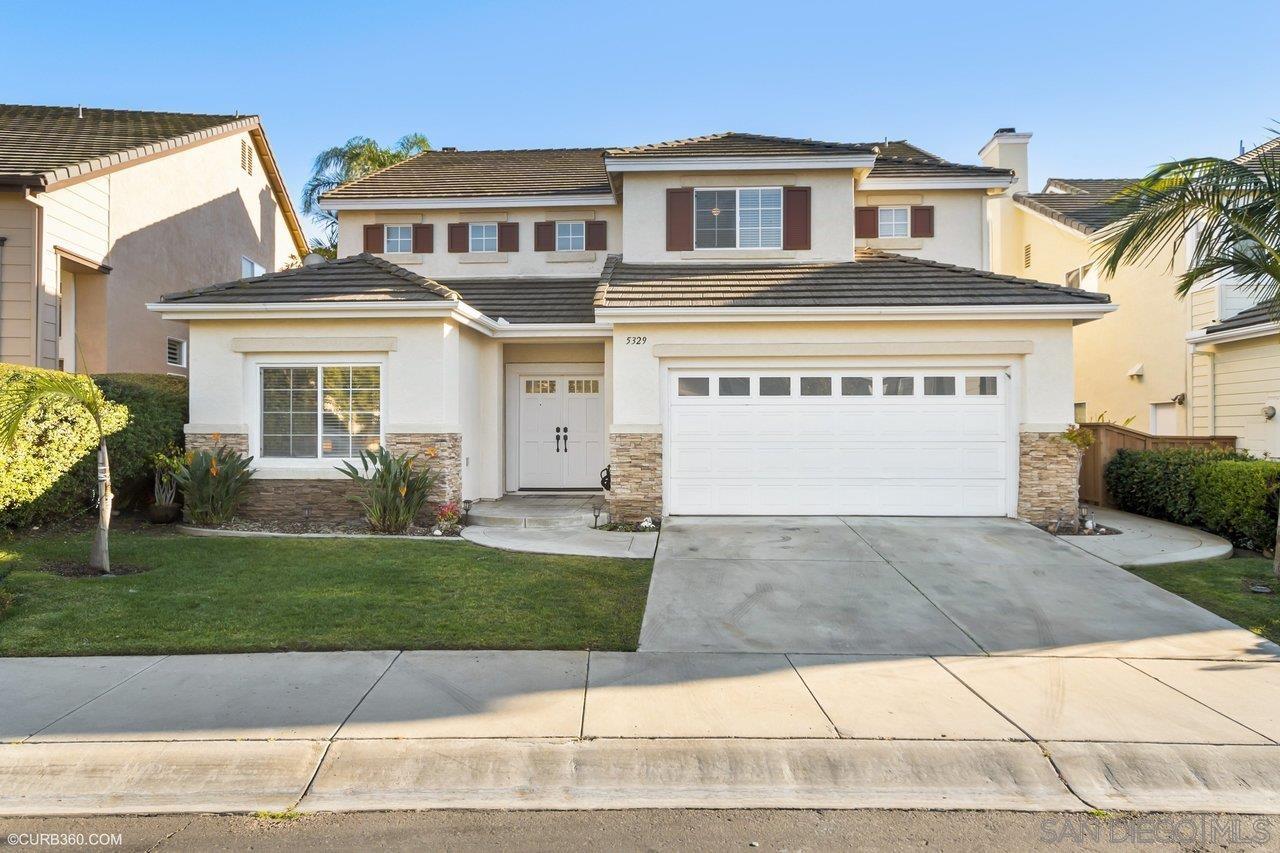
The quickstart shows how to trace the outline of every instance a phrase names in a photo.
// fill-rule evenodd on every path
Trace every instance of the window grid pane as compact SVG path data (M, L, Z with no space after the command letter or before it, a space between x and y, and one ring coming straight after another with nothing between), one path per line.
M996 396L998 393L998 381L996 376L970 376L965 378L965 392L966 396Z
M886 396L914 396L914 377L908 376L885 376L882 382L883 394Z
M760 396L791 396L791 377L760 377L759 382L759 392Z
M321 369L322 395L321 441L320 446L321 455L328 458L337 458L358 455L361 451L377 449L380 442L380 410L379 367L326 366Z
M841 378L841 390L842 396L872 396L873 392L873 383L871 377L853 376L847 376Z
M781 248L782 208L782 195L780 187L766 189L744 189L739 191L738 198L739 207L738 244L739 248Z
M469 252L497 252L497 233L498 227L496 223L482 224L472 223L469 229Z
M821 376L819 377L801 377L800 382L800 394L802 397L809 396L816 396L829 397L832 393L832 379L828 376Z
M585 222L579 221L556 222L556 251L585 251Z
M720 377L718 381L718 392L720 397L743 397L750 396L750 383L751 381L749 377Z
M737 210L737 194L735 190L695 190L695 248L736 248Z
M954 396L956 393L956 388L955 377L949 376L925 376L923 389L925 396Z
M878 212L878 236L882 238L909 237L909 209L904 207L879 207Z
M677 380L677 395L683 397L705 397L709 396L710 386L709 378L705 377L682 377Z
M552 379L533 379L525 381L525 393L530 394L552 394L556 393L556 380Z
M263 368L261 372L262 388L262 453L263 457L298 458L314 457L316 445L317 376L315 368Z
M407 253L412 251L412 226L385 226L385 252L390 253Z
M593 379L577 379L568 381L568 394L599 394L599 380Z

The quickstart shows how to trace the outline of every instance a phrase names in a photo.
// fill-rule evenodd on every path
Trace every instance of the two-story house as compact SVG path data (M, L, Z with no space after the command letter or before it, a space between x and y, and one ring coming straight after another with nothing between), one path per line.
M430 151L339 188L323 199L339 215L341 260L167 296L152 310L192 325L190 447L226 443L253 454L259 471L246 512L260 517L353 514L336 462L371 446L433 452L449 498L489 499L524 490L599 490L607 468L609 512L622 519L664 514L837 514L986 515L1052 519L1076 506L1075 455L1057 436L1073 419L1072 330L1113 310L1105 295L986 272L988 203L1015 182L1008 168L952 164L907 143L837 143L730 133L612 150Z
M1157 435L1237 435L1239 446L1257 453L1280 454L1280 429L1267 414L1267 406L1280 405L1280 351L1267 312L1255 308L1255 295L1227 277L1203 283L1182 300L1177 294L1178 277L1188 268L1190 245L1167 247L1143 263L1123 265L1114 276L1103 276L1097 263L1102 238L1131 208L1117 195L1136 178L1049 178L1041 192L1030 193L1021 185L992 203L992 270L1109 295L1120 309L1104 323L1081 325L1075 329L1076 420L1108 419ZM984 160L1013 166L1025 175L1028 134L1007 138L1001 158L984 150ZM1244 164L1277 146L1277 139L1237 158Z
M257 116L205 115L68 107L0 105L0 361L83 372L187 372L187 325L146 311L146 304L179 286L193 287L279 269L305 255L307 243Z

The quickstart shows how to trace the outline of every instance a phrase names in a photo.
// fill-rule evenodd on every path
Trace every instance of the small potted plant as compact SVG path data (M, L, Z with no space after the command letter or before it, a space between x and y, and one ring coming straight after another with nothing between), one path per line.
M175 522L180 516L181 510L177 500L178 484L173 475L183 461L179 450L173 445L168 450L153 457L154 473L154 502L148 509L149 521L154 524L167 524Z

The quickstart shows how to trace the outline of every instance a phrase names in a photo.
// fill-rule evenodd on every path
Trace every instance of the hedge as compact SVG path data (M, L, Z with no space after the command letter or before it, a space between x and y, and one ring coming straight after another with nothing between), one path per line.
M96 439L91 419L79 409L58 404L42 404L22 426L15 446L0 453L0 528L17 528L75 516L93 505L96 482ZM149 496L152 473L151 457L173 443L181 446L187 413L187 384L183 377L142 374L107 374L94 377L110 404L106 422L113 480L120 507L139 505ZM0 363L0 388L40 369Z
M1274 549L1277 514L1277 492L1280 485L1280 462L1252 459L1246 453L1212 449L1169 449L1142 451L1119 450L1103 472L1107 489L1116 507L1122 510L1186 525L1197 526L1227 538L1237 545L1258 550Z
M1277 515L1277 485L1280 481L1280 462L1264 460L1248 461L1222 461L1203 466L1196 471L1195 488L1198 514L1202 525L1241 546L1261 551L1270 551L1275 547Z

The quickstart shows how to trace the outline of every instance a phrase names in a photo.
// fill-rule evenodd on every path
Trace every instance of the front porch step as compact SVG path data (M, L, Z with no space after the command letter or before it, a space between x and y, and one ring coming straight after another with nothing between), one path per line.
M592 510L593 505L603 504L603 495L592 493L579 496L549 495L508 495L498 500L477 502L472 506L468 519L470 525L484 527L556 529L591 527L596 523L602 524L608 522L608 514L602 512L597 523Z

